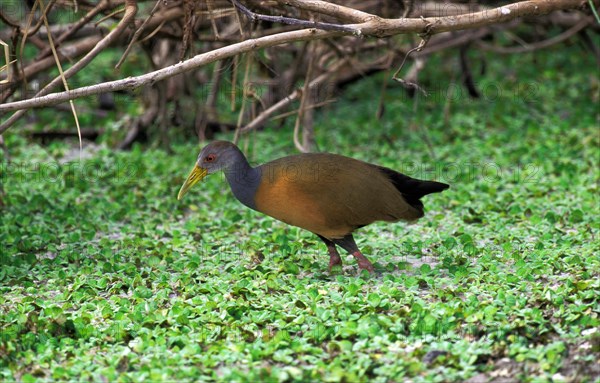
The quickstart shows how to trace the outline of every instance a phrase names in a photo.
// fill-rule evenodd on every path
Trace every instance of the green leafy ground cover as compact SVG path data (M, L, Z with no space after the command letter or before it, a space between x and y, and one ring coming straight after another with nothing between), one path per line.
M28 143L16 127L6 136L13 162L2 161L1 178L5 193L0 224L0 380L28 382L38 380L144 381L185 380L287 381L462 382L480 377L484 381L598 382L600 266L598 192L598 71L593 60L574 48L548 53L541 62L528 55L493 60L478 84L485 97L471 101L459 86L449 87L455 59L449 56L429 65L421 84L432 92L415 105L393 84L386 94L386 114L380 122L374 118L381 77L353 85L337 104L321 112L317 125L319 148L378 163L418 177L439 179L453 185L447 192L426 198L427 216L415 224L376 224L360 230L357 243L376 265L377 276L358 275L354 260L345 255L343 272L329 276L325 246L309 233L285 225L242 207L231 195L222 176L211 176L179 202L174 198L199 149L193 144L174 145L172 153L156 149L117 152L100 147L89 160L63 162L74 146L60 141L44 147ZM258 163L294 152L289 131L257 133L248 140L250 161ZM577 70L559 71L560 66Z

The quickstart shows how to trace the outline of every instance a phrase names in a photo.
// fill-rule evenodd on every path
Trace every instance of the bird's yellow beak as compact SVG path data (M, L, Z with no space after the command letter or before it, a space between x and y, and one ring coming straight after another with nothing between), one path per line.
M178 194L177 199L181 200L191 187L197 183L201 180L207 175L208 171L207 169L201 167L196 164L188 176L186 180L182 186Z

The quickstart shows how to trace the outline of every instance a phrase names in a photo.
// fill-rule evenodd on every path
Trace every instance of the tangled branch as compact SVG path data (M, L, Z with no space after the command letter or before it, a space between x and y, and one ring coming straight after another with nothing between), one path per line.
M0 134L4 132L29 109L50 106L87 96L133 89L173 80L176 76L193 72L213 63L243 54L273 47L284 47L272 54L279 57L297 49L291 43L311 41L321 41L313 50L319 57L314 64L319 72L304 90L317 86L320 81L335 78L338 84L369 71L383 70L403 59L414 47L409 44L394 48L390 57L390 41L378 45L366 36L379 39L402 34L419 34L431 38L427 46L422 46L413 56L420 63L411 75L415 77L424 63L423 58L439 50L463 45L475 40L480 47L505 53L529 51L560 43L588 28L598 30L584 0L536 0L522 1L494 8L484 6L427 2L418 5L411 2L398 3L395 8L379 14L370 2L349 1L346 6L317 0L276 0L269 2L249 0L243 4L238 0L227 2L214 0L206 2L205 7L196 11L205 18L198 18L191 27L197 41L208 46L204 51L186 60L170 64L163 62L153 71L136 76L76 88L63 92L49 93L61 80L57 77L33 96L9 101L0 105L0 113L17 112L0 123ZM64 56L70 48L76 56L85 56L63 73L66 79L79 72L109 45L128 47L122 58L127 57L132 42L138 40L142 49L153 49L162 41L172 45L185 40L178 23L184 17L182 4L168 7L156 2L145 20L135 20L139 4L134 0L126 0L123 17L111 32L99 39L97 27L91 36L79 35L97 14L111 17L115 2L103 0L54 40L63 47L57 53ZM255 98L256 106L263 111L256 115L256 108L251 108L242 132L262 126L273 114L287 107L296 100L307 96L296 84L306 77L310 61L296 54L301 60L296 67L281 67L277 59L264 67L277 67L276 73L279 83L266 82L279 97L275 99ZM575 8L583 10L572 14L560 13L566 29L561 34L525 47L500 47L479 41L482 37L519 24L520 20ZM33 63L20 63L21 71L7 65L7 74L0 73L2 99L14 98L13 92L39 73L50 68L46 48L42 48ZM12 32L15 43L23 34L21 23L0 12L0 17ZM361 67L362 52L373 52L381 58ZM240 36L240 23L248 23L254 37ZM0 30L0 37L6 40L7 30ZM286 94L280 91L291 87L297 88ZM138 26L130 31L126 28L134 23ZM409 17L394 18L394 14ZM153 44L142 44L153 39ZM203 107L197 113L206 113ZM21 74L9 77L8 73ZM29 39L36 39L32 32Z

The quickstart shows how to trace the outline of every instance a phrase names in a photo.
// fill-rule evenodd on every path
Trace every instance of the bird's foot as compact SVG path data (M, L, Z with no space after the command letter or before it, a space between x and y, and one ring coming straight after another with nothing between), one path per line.
M358 263L359 269L363 270L367 270L370 274L374 274L375 272L373 265L368 261L367 262L369 263L362 263L360 262Z
M330 253L329 269L329 273L331 274L333 269L339 267L341 270L342 265L342 261L340 256L336 251L335 253L331 252Z
M371 273L374 273L374 268L372 264L359 250L351 254L356 258L360 270L366 270Z

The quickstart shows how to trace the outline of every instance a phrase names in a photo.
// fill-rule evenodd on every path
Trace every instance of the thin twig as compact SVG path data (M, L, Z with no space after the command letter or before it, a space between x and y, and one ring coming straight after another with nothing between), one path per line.
M18 21L14 20L9 16L5 14L3 9L0 9L0 20L11 27L20 29L21 27L20 23Z
M305 153L309 151L299 140L299 130L303 115L304 115L305 107L308 99L310 99L310 90L309 86L312 75L314 64L315 59L313 54L315 49L313 44L306 57L308 58L308 67L305 79L304 86L302 90L302 96L296 119L294 128L293 133L293 141L296 147L300 152ZM305 132L303 132L303 136L305 136ZM311 45L311 42L306 43Z
M231 70L232 71L231 76L232 77L231 81L231 85L230 104L230 108L231 112L235 111L236 106L235 102L237 90L237 75L239 60L240 55L236 55L233 59Z
M146 26L152 18L163 0L157 0L154 6L149 15L142 24L135 32L127 47L118 62L115 66L115 69L119 70L125 59L128 55L133 46L137 41L139 37L144 30Z
M259 20L285 24L303 26L301 27L315 28L328 31L337 31L350 32L361 36L361 31L353 26L304 20L282 16L273 16L255 13L251 11L243 5L237 0L231 0L232 4L254 22Z
M549 39L533 43L527 43L527 45L518 47L504 47L492 45L481 41L477 41L477 45L483 49L502 54L512 54L525 53L546 48L560 43L568 39L589 25L591 20L589 18L583 20L574 26L560 34Z
M395 56L392 54L390 54L389 57L390 64L386 70L384 78L382 82L380 93L378 106L376 110L376 116L375 116L377 120L381 120L385 112L385 95L389 81L386 79L388 78L391 66L391 62Z
M109 6L109 0L101 0L94 8L89 11L79 20L75 23L71 25L69 29L56 38L54 42L56 47L58 47L68 38L83 27L92 19L99 13L101 12ZM35 61L37 61L46 56L51 52L49 47L37 54Z
M43 20L43 16L44 16L49 12L56 2L56 0L51 0L46 8L42 10L42 14L40 18L32 30L28 30L24 32L28 35L32 35L38 32L41 27L44 23ZM32 8L29 16L31 20L32 20L35 14L36 6L38 2L38 0L36 0L33 7ZM32 24L28 23L28 28Z
M0 150L2 150L5 162L10 162L10 154L4 140L3 135L0 134ZM0 183L0 195L2 194L3 190L2 188L3 184L4 183Z
M248 81L252 58L251 54L247 53L245 56L246 60L246 64L244 73L244 77L242 87L242 103L238 117L233 141L236 145L239 139L241 126L243 119L244 114L247 101L246 100L246 90L248 86Z
M7 74L5 78L0 80L0 84L3 84L12 82L12 74L11 65L17 60L10 60L10 56L9 45L0 39L0 46L2 46L2 51L4 55L4 60L6 64L0 67L0 73L6 70Z
M18 62L23 62L23 58L25 46L29 32L30 27L33 21L34 13L38 5L38 1L36 1L31 8L31 10L27 18L26 25L23 32L23 36L21 40L19 49L18 54ZM24 69L22 65L20 67L21 72L21 76L24 80L26 87L27 85L27 80L24 75Z
M166 20L162 20L159 25L156 26L156 28L141 40L140 39L139 43L143 43L148 40L152 38L154 35L160 31L166 22Z
M123 31L126 28L130 21L134 19L137 12L137 4L135 0L126 0L125 14L115 29L98 42L98 44L80 60L64 72L63 76L57 76L31 99L40 99L44 96L48 95L52 89L62 81L62 78L67 79L74 75L87 65L96 56L113 42ZM0 125L0 133L4 132L10 126L25 114L26 109L20 109ZM69 98L63 101L72 100L75 98ZM67 90L67 94L73 92Z
M103 17L99 20L95 22L95 26L97 26L108 19L113 17L117 15L126 11L126 8L122 8L124 9L120 9L116 10L109 14Z
M411 12L413 8L413 0L403 0L403 3L404 9L402 17L405 18L407 18Z
M306 106L305 105L305 110L314 109L327 105L337 102L337 99L330 99L325 101L324 101ZM300 110L293 110L271 117L272 121L286 118L293 115L297 114Z
M213 7L213 0L207 0L206 2L209 16L211 23L211 27L212 27L215 40L219 40L220 38L218 30L216 23L215 18Z
M287 43L329 38L352 34L353 32L302 29L244 41L203 53L185 61L138 76L74 89L69 92L61 92L48 95L51 89L45 89L43 93L29 99L0 104L0 113L51 105L77 98L107 92L135 88L171 77L195 69L213 62L244 53ZM529 15L537 16L554 11L580 7L582 0L535 1L530 0L513 3L484 11L449 17L434 17L423 19L410 18L404 19L385 19L377 18L352 26L359 30L366 36L382 37L404 33L425 33L423 21L430 25L429 32L435 33L476 28L488 25L502 23ZM78 71L111 42L115 36L122 32L122 22L129 22L131 13L127 12L115 30L111 31L94 49L74 66L65 72L66 77ZM5 131L25 112L19 112L0 124L0 133ZM176 9L168 15L181 13Z
M255 129L264 124L271 115L287 106L297 99L302 93L300 89L296 89L292 93L262 112L253 120L241 129L241 134ZM327 72L320 75L309 83L309 89L313 89L315 87L320 85L324 81L340 70L341 67L346 64L346 60L342 59L335 63Z
M46 28L47 32L48 41L52 51L53 56L55 60L57 68L63 84L65 91L69 91L69 88L66 77L65 77L59 57L51 34L49 25L46 14L45 10L42 15L43 22ZM78 134L79 142L80 154L82 150L82 143L81 130L79 122L78 117L73 100L69 100L70 107L74 118ZM41 8L44 8L43 0L38 0Z
M398 74L404 66L406 61L410 54L416 51L421 51L426 45L430 38L430 34L429 33L422 35L422 39L418 46L408 51L404 57L402 62L398 69L394 73L392 77L393 80L398 82L402 84L406 88L411 89L415 89L421 92L426 96L428 95L426 91L422 88L415 82L407 81L401 78L397 77Z
M208 125L209 119L214 119L215 115L218 92L220 86L223 73L223 68L224 64L222 60L215 63L213 70L212 79L210 82L210 89L204 105L199 103L196 114L195 123L198 138L202 140L206 139L206 130Z
M281 4L291 6L300 9L350 21L354 23L363 23L373 19L378 18L378 16L352 8L325 1L315 0L305 1L307 0L275 0Z
M588 2L592 12L594 15L598 24L600 24L600 16L595 8L594 4L592 0L588 0Z

